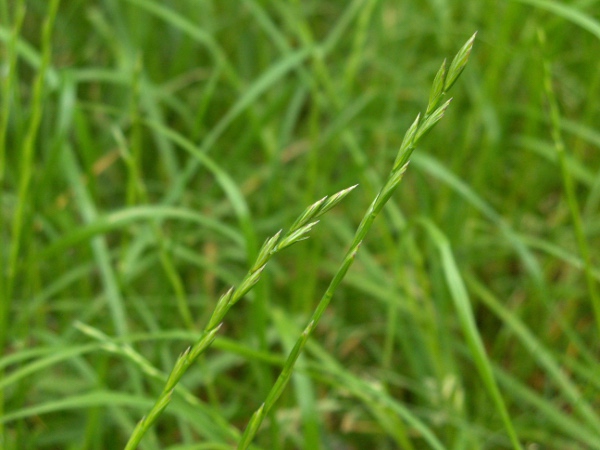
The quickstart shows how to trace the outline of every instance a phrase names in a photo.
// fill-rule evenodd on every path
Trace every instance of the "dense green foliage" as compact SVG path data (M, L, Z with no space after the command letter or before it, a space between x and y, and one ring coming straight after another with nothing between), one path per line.
M141 0L0 0L0 449L123 449L139 420L159 398L165 408L141 440L139 449L234 449L253 413L279 392L249 448L331 450L385 449L600 449L600 304L597 259L600 192L600 21L598 0L417 1ZM278 391L276 381L327 287L342 263L363 216L390 172L405 134L419 112L426 113L436 73L478 31L468 65L452 89L453 100L439 124L420 140L401 183L378 217L296 363L289 386ZM309 204L358 183L353 191L309 229L311 237L267 257L259 251L266 238L304 223L293 223ZM179 355L196 342L211 343L202 330L214 331L215 342L190 365L172 395L160 396ZM217 322L212 313L231 285L253 288ZM271 259L255 285L256 262Z

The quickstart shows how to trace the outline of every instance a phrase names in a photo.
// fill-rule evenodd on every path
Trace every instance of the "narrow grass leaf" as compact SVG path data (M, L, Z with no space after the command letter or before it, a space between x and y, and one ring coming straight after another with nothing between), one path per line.
M494 372L500 383L505 386L505 390L513 395L516 402L529 404L534 408L536 417L542 418L546 424L543 427L547 434L545 441L538 442L542 445L546 444L550 448L556 446L557 430L573 439L574 448L580 448L583 444L587 448L600 450L600 439L597 430L588 428L580 422L568 411L566 411L554 402L548 399L545 394L541 395L514 377L509 374L499 366L495 365Z
M115 407L119 406L140 407L146 406L150 404L152 400L132 395L101 390L101 391L90 392L80 395L75 395L60 399L42 403L12 411L0 417L0 423L10 423L22 419L37 417L41 415L72 410L85 410L92 406L106 406Z
M98 236L92 239L91 245L102 277L103 287L107 296L109 309L116 334L122 336L126 334L128 329L128 324L124 302L117 280L117 275L111 263L110 253L105 238ZM66 177L72 188L75 193L78 206L86 222L93 222L97 219L98 215L93 199L83 181L83 177L71 147L66 145L63 150L63 160L66 171Z
M432 449L439 450L447 449L436 436L434 430L416 413L410 410L406 404L388 393L377 388L362 378L353 374L324 350L317 342L311 341L308 345L309 351L318 360L314 365L314 370L323 373L330 374L334 377L329 383L335 388L343 392L348 391L368 407L378 404L390 409L408 425L411 434L423 439Z
M123 228L133 223L146 221L163 220L177 220L194 224L216 233L241 246L245 243L241 234L229 225L187 208L165 206L159 205L145 205L126 208L97 216L95 219L82 226L78 227L71 231L67 231L40 252L38 256L41 260L51 258L78 244L100 235Z
M43 102L46 88L46 78L51 62L53 43L52 35L60 1L53 0L48 3L48 10L42 26L41 35L42 54L39 69L34 79L30 110L30 115L22 146L19 152L19 167L16 193L17 197L16 206L12 219L11 229L11 238L7 250L6 267L0 276L7 278L1 282L4 288L0 295L4 296L4 300L0 306L0 346L2 350L6 340L6 334L9 327L9 316L11 309L19 259L24 242L23 232L26 228L28 211L27 207L30 203L31 185L34 173L36 144L40 128L44 106ZM1 158L2 168L0 175L0 181L4 181L5 173L5 143L4 140ZM2 411L4 400L0 394L0 414ZM4 268L4 252L0 262ZM5 103L3 110L7 110L9 103ZM10 96L3 101L10 102ZM23 5L21 11L16 14L23 14ZM17 17L18 22L25 19ZM2 134L6 133L4 124ZM3 71L7 68L3 62ZM15 70L16 66L8 68Z
M237 216L240 226L243 231L245 236L248 253L252 253L253 244L256 239L254 228L247 203L240 189L230 175L213 159L183 135L167 127L160 123L152 122L146 122L149 127L155 130L179 146L191 155L208 170L212 173L216 180L223 190L231 204Z
M600 40L600 22L594 18L592 14L587 14L572 5L561 2L550 0L512 0L522 3L537 7L551 12L577 25L583 29L591 33Z
M575 411L587 422L590 427L598 432L598 438L600 443L600 417L581 392L576 383L570 379L552 353L530 329L504 306L479 282L471 277L469 282L476 290L479 297L513 332L531 355L546 372L550 375L565 397L569 400L571 408Z
M584 264L584 273L590 301L594 312L597 331L600 335L600 297L593 275L590 246L585 232L575 185L567 163L566 154L567 150L562 137L560 112L553 86L550 63L545 57L543 61L544 75L544 86L549 105L553 139L561 171L563 187L569 208L575 236L580 254ZM541 46L545 46L545 34L541 28L538 31L538 38Z
M423 153L419 153L414 156L412 163L416 166L424 170L431 175L445 183L454 190L470 204L478 210L492 223L502 232L508 242L519 256L524 266L530 274L537 286L543 286L543 275L542 270L534 255L523 241L520 235L516 233L499 213L468 185L431 156Z
M468 294L453 256L449 242L440 230L427 218L420 221L429 233L440 254L442 267L462 330L470 350L474 363L498 413L501 417L513 447L520 450L523 448L520 443L512 421L494 377L491 363L486 353L483 342L476 325Z
M33 353L19 352L13 355L11 360L6 356L0 359L0 368L4 369L10 364L19 363L19 368L13 371L9 374L5 374L0 381L0 389L5 389L13 385L17 386L29 377L37 373L42 373L49 370L53 366L89 353L100 351L103 345L94 343L63 348L58 348L36 349L39 351ZM31 362L26 363L22 360L32 358Z

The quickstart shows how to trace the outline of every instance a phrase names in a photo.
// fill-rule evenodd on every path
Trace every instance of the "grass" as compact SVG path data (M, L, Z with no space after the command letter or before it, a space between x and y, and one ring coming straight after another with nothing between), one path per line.
M600 449L597 261L600 141L598 121L600 23L591 1L403 2L360 0L348 2L167 2L131 0L90 2L0 0L1 83L0 152L0 449L100 449L127 448L149 449L410 449ZM477 29L477 37L466 68L457 81L442 73L460 73L451 58ZM425 135L427 120L444 117ZM444 107L453 80L451 105Z

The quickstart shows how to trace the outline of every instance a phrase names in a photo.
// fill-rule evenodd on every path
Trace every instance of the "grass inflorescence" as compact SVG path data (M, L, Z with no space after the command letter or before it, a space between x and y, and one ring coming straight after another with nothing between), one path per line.
M309 2L108 0L97 2L0 0L0 445L2 449L316 449L600 449L599 323L597 229L600 200L598 115L600 26L592 2L560 2L555 0L396 2L391 1Z

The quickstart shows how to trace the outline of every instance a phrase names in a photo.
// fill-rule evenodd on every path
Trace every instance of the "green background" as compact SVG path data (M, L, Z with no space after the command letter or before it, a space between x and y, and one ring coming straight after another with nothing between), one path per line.
M427 106L431 84L444 58L450 60L473 33L478 32L469 63L451 93L454 98L443 119L418 145L403 181L365 239L356 260L300 358L290 384L259 431L253 445L265 449L515 449L471 346L479 338L489 358L482 363L493 375L521 446L528 449L600 449L600 397L598 265L600 181L600 1L384 0L321 1L201 0L0 1L0 32L2 107L0 162L1 311L0 334L1 443L4 449L116 449L124 446L135 425L156 399L178 355L200 336L220 295L243 279L265 238L289 227L306 206L353 184L360 185L316 226L308 239L273 257L255 288L229 312L214 344L189 370L167 409L141 443L143 449L222 449L234 446L253 412L263 403L287 356L341 261L362 216L388 174L407 128Z

